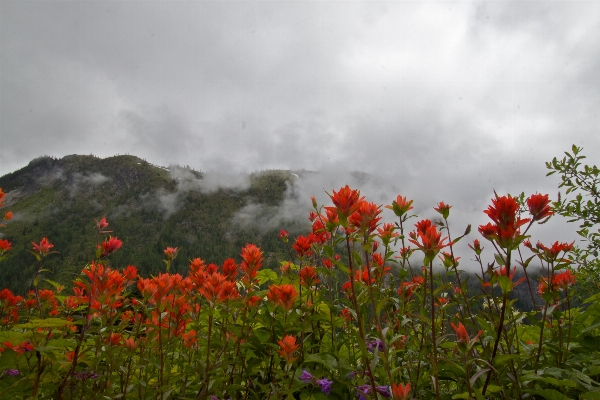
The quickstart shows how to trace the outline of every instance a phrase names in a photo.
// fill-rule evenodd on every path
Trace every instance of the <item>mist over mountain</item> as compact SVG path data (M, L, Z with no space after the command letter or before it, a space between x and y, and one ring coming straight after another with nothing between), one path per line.
M307 216L310 199L300 200L295 192L296 183L308 172L275 170L244 174L228 174L220 172L202 172L176 165L165 167L155 166L135 156L121 155L102 159L94 156L72 155L60 159L45 157L34 159L26 167L0 178L0 185L7 194L6 209L13 210L14 216L2 230L2 236L13 242L13 249L0 270L0 286L23 292L30 286L36 260L27 251L45 235L59 253L48 256L43 263L49 271L44 277L63 283L71 282L94 255L96 244L101 238L96 235L94 218L107 217L112 235L124 241L123 248L109 257L111 265L120 268L132 263L145 275L156 274L164 268L162 250L168 246L181 248L172 268L176 272L185 272L190 259L200 257L209 262L219 263L230 257L237 257L242 246L249 242L256 243L265 251L266 265L275 269L284 250L276 235L282 227L298 233L308 228Z

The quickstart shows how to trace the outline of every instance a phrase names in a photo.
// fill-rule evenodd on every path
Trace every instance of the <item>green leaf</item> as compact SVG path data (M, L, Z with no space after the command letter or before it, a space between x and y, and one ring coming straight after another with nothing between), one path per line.
M278 280L277 279L277 275L273 270L267 269L262 269L257 275L257 279L259 282L259 284L268 283L266 282Z
M42 328L57 327L61 327L71 323L65 319L57 318L48 318L46 319L33 319L26 323L18 324L13 327L15 329L31 329Z
M529 393L534 394L541 396L546 399L551 400L569 400L569 397L566 396L560 392L554 389L539 389L535 390L529 391Z
M319 353L315 354L310 354L305 357L305 362L315 362L323 365L331 372L335 372L337 369L337 362L334 356L326 353Z

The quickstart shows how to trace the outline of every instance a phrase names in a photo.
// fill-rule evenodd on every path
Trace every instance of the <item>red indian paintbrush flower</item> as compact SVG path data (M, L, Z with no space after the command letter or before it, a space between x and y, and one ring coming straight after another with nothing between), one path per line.
M439 202L437 207L434 207L434 211L435 210L440 214L441 214L444 219L447 219L449 215L449 211L452 206L449 206L442 201L440 202Z
M576 279L575 275L572 274L570 270L565 270L565 271L558 273L554 275L552 280L554 285L561 289L566 289L576 283Z
M530 219L522 219L518 217L519 205L517 201L510 196L506 196L498 197L492 200L492 205L488 209L483 211L493 220L494 224L489 223L486 225L479 226L479 231L487 240L494 241L501 247L506 248L512 247L516 238L520 233L520 227L528 222Z
M370 202L362 201L356 211L350 215L349 220L350 225L358 230L367 234L371 234L377 227L378 223L382 218L377 216L379 216L381 212L381 208L375 204Z
M413 202L413 200L407 201L407 198L400 195L398 195L396 200L392 202L392 205L384 206L389 209L390 209L394 212L396 216L401 217L414 207L410 206Z
M394 232L395 228L394 224L390 223L384 223L382 227L378 228L377 231L382 242L384 246L388 246L393 238L398 237L399 237L399 234Z
M548 194L544 195L540 194L533 194L527 199L527 203L530 213L532 217L533 221L537 221L541 220L554 214L550 207L550 201L548 197Z
M411 387L410 383L407 383L405 387L403 384L400 384L392 383L391 387L392 393L392 399L395 400L409 400L410 398L410 393Z
M50 244L50 243L46 237L45 237L39 242L41 243L37 244L33 242L31 242L33 246L33 251L38 254L42 256L44 256L50 253L50 249L54 247L54 245Z
M299 346L296 342L296 338L290 335L286 335L282 340L278 340L280 347L278 353L285 359L287 363L292 363L296 358L293 357L293 353L296 351Z
M449 237L441 238L441 232L438 232L436 227L431 225L431 221L427 220L423 220L416 224L417 232L411 232L409 241L417 246L425 254L425 258L429 261L433 260L442 248L452 245L454 243L452 242L443 243ZM417 240L420 239L420 242Z
M306 287L310 287L316 285L320 281L317 274L316 268L311 266L306 266L299 271L300 284Z
M290 284L283 284L281 285L271 285L267 293L267 298L273 303L282 306L287 312L291 309L298 294L294 286Z
M0 239L0 254L11 249L11 247L12 243L7 240L3 239Z
M7 221L11 219L12 219L13 215L13 212L11 211L9 211L5 213L4 220Z
M297 253L299 257L309 256L312 254L311 247L312 244L309 236L305 236L299 235L296 239L293 245L292 246Z
M106 221L106 217L104 217L99 221L95 219L94 219L96 223L97 232L100 234L110 233L112 231L105 231L104 229L108 227L108 222Z
M116 237L115 237L110 236L109 239L104 241L101 245L102 251L100 257L101 258L103 258L118 250L122 246L123 242Z
M360 191L352 189L347 185L344 187L340 188L338 192L333 191L333 195L329 195L336 208L325 207L326 209L332 209L337 210L338 217L342 226L347 227L347 218L356 211L364 200L364 197L360 198Z
M176 246L175 248L171 247L167 247L164 251L165 257L166 255L167 260L171 261L176 257L178 250L178 249Z
M264 259L262 251L254 244L247 244L242 250L241 256L242 260L240 267L246 274L250 281L254 280L261 266Z

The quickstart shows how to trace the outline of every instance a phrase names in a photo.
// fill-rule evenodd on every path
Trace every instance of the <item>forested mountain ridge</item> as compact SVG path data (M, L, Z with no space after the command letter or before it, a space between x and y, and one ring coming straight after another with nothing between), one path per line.
M94 218L99 219L106 216L114 235L123 241L123 248L109 257L111 265L119 268L131 264L136 266L143 275L156 274L164 268L162 250L168 246L181 248L179 254L172 266L172 271L185 273L189 259L200 257L208 262L220 263L226 258L238 256L242 246L249 242L256 243L265 251L267 266L276 267L285 250L277 238L278 229L257 224L237 224L235 217L240 210L249 205L278 206L293 189L295 175L290 171L277 170L230 177L221 181L204 173L181 166L157 167L137 157L128 155L100 158L93 156L72 155L59 159L44 157L33 160L26 167L0 178L0 186L7 194L6 210L13 210L14 217L2 230L2 236L13 243L13 248L0 267L0 286L22 293L29 289L37 261L28 251L32 241L39 242L42 237L47 237L59 253L46 257L43 265L50 270L44 277L65 284L70 283L93 257L97 240ZM288 221L286 228L294 230L293 221ZM298 232L307 227L296 225Z

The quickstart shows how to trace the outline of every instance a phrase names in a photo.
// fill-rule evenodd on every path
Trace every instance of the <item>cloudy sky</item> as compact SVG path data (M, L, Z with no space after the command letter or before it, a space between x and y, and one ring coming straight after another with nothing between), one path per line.
M0 1L0 175L8 173L43 155L94 154L102 157L131 153L158 165L183 164L204 171L251 171L276 168L323 171L328 181L305 185L316 192L339 187L348 181L348 171L358 170L377 175L382 181L363 183L374 191L386 189L421 200L424 210L443 200L455 205L456 212L481 214L493 193L550 192L555 198L557 179L546 178L544 163L568 150L573 143L584 147L591 164L600 158L600 1L390 1L244 1L14 2Z

